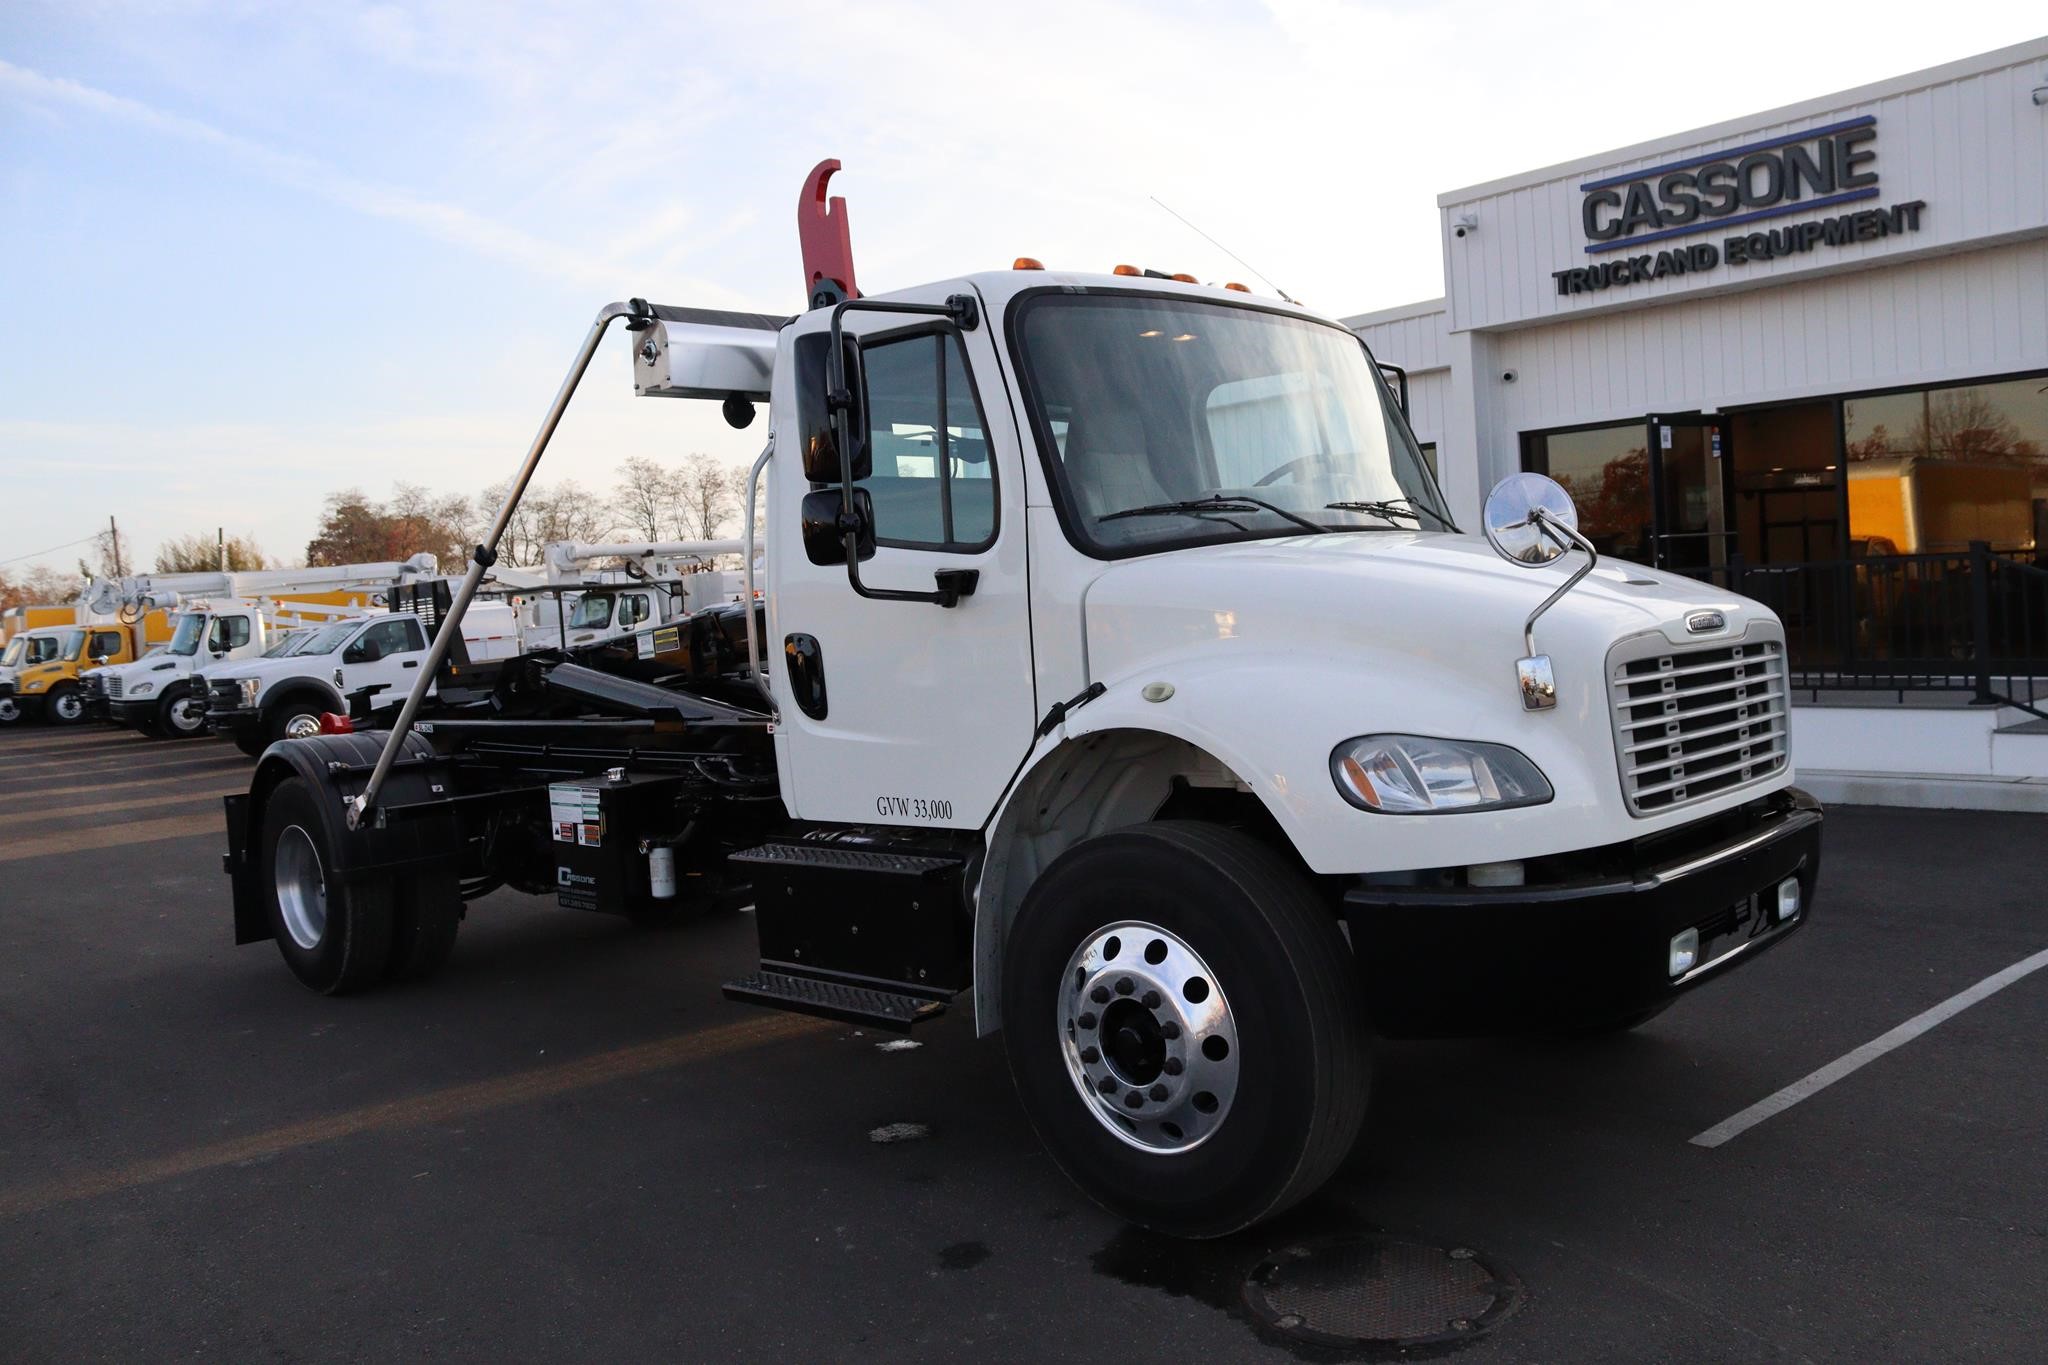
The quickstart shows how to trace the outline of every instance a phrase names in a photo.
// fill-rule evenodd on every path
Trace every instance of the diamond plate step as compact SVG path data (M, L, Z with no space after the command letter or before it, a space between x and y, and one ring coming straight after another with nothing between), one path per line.
M894 1032L909 1032L914 1024L942 1013L946 1007L943 1002L871 988L764 970L722 986L726 999L847 1022Z

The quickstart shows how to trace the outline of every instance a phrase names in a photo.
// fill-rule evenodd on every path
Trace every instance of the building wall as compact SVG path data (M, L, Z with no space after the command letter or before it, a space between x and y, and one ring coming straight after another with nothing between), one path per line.
M2031 91L2048 83L2048 38L1836 95L1439 196L1452 331L1514 327L1801 280L2048 232L2048 108L2033 103ZM1730 236L1859 209L1923 200L1927 205L1919 231L1595 291L1560 295L1552 272L1632 252L1590 254L1581 216L1582 187L1591 182L1863 116L1874 116L1879 196L1869 201L1785 216L1725 231L1709 230L1644 246L1641 250L1720 241ZM1454 234L1457 221L1468 216L1477 222L1463 237Z

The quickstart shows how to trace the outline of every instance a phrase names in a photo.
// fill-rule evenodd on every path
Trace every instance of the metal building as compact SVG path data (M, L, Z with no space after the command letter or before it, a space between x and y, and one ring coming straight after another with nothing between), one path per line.
M1571 488L1589 536L1608 554L1689 573L1769 602L1784 615L1808 703L1794 722L1802 768L1842 774L1837 793L1926 803L2047 808L2048 684L2048 390L2048 37L1856 89L1439 196L1447 297L1347 319L1382 360L1408 369L1412 419L1460 516L1474 519L1485 488L1517 468L1547 472Z

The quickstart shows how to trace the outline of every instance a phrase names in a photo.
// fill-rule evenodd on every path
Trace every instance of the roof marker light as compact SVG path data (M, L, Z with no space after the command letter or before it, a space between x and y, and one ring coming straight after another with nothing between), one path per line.
M1236 282L1229 282L1223 286L1226 290L1247 293L1253 292L1246 285Z
M1174 281L1188 283L1198 283L1197 279L1194 275L1185 273L1175 273L1170 276Z
M1113 274L1117 276L1133 277L1138 276L1142 273L1138 267L1127 264L1117 264L1113 270Z
M1041 271L1045 269L1043 263L1035 258L1020 256L1013 261L1012 269L1020 271L1030 270L1035 271Z

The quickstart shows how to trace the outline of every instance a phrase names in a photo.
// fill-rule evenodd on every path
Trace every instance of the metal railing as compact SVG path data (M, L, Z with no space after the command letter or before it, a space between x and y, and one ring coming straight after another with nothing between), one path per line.
M1740 562L1686 572L1761 602L1778 613L1785 626L1793 687L1802 691L1846 690L1970 692L1978 703L2011 705L2048 719L2048 570L2034 555L1995 551L1982 541L1960 551L1755 565Z

